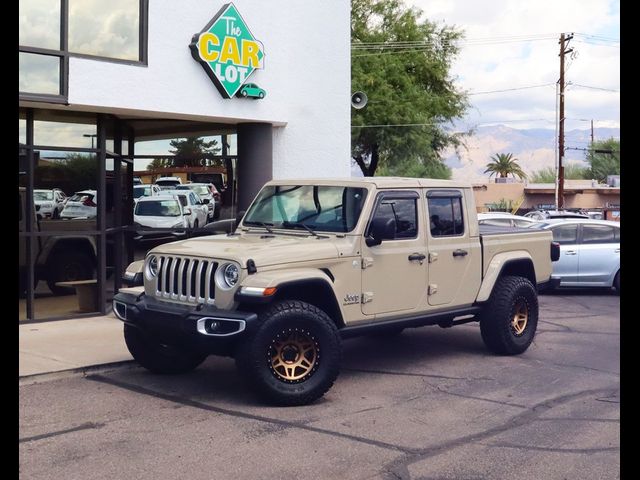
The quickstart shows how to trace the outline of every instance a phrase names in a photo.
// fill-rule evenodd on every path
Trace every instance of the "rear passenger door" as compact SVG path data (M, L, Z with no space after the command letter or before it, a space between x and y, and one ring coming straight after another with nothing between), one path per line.
M560 256L559 260L553 263L553 275L560 278L562 286L568 285L575 286L578 280L578 260L579 256L578 243L578 224L574 223L567 223L565 224L559 224L551 227L554 241L560 243Z
M620 244L619 227L583 223L581 227L581 240L578 264L578 282L582 285L598 286L596 285L610 286L620 263Z
M428 189L426 195L428 230L427 244L428 264L428 303L432 306L458 306L472 303L477 292L480 273L480 247L478 238L470 239L469 234L468 221L463 214L465 202L462 190L452 189Z

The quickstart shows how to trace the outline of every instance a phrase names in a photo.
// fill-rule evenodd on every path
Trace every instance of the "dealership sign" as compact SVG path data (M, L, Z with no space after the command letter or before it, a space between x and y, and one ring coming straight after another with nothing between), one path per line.
M264 49L262 43L255 39L234 5L230 3L225 5L200 33L194 35L190 47L193 58L201 64L224 98L231 98L236 94L254 71L263 68L264 58Z

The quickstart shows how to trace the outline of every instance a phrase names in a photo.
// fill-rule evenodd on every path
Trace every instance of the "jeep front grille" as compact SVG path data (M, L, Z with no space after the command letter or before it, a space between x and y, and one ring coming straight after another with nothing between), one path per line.
M214 276L218 263L214 261L162 255L158 257L158 274L155 279L156 280L155 297L183 301L191 303L202 303L213 304L215 297L215 287Z

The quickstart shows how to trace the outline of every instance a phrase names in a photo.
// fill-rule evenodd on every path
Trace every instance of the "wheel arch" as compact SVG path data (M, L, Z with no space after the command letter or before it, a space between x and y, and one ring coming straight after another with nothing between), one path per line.
M532 259L528 252L522 252L515 255L509 253L502 255L497 255L491 262L482 282L476 301L481 302L488 300L499 278L507 275L525 277L536 287L537 283L534 264Z

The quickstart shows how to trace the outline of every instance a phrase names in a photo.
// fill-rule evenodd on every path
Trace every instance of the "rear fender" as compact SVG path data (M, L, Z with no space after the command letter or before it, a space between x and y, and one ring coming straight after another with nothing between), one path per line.
M534 265L531 255L526 251L513 251L496 254L492 259L485 274L479 291L476 300L478 302L482 302L488 300L495 285L495 284L502 274L514 274L526 277L536 286L536 281Z

